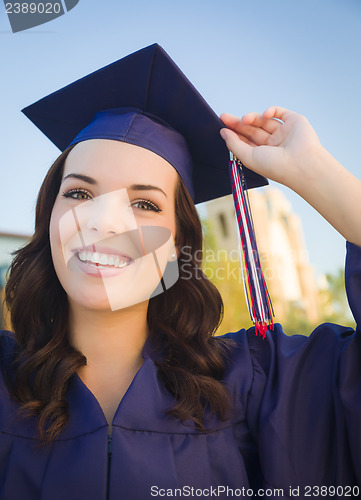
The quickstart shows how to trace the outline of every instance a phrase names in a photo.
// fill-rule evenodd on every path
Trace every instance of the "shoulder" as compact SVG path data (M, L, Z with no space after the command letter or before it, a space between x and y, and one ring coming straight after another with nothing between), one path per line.
M285 333L281 324L275 323L273 330L268 330L266 337L263 338L255 333L255 328L252 327L247 330L243 329L217 337L222 340L226 340L232 347L231 352L235 353L248 349L252 352L269 351L272 346L283 346L292 352L302 348L322 342L332 343L345 342L356 332L351 328L331 323L324 323L315 328L311 334L298 334L288 335Z
M13 333L9 331L0 331L0 395L3 396L7 391L7 384L6 382L12 379L13 373L13 369L12 364L16 350L16 343L15 338Z
M0 346L4 345L2 344L8 345L12 344L13 346L16 343L14 333L10 331L6 330L0 330Z
M0 367L2 371L7 370L12 360L13 355L15 351L16 345L15 338L13 332L8 331L0 330Z
M329 323L325 323L318 326L309 336L300 334L290 335L285 334L280 324L274 324L274 331L268 331L265 340L260 336L256 335L254 327L247 330L240 330L236 332L231 332L218 338L226 340L229 343L230 363L235 364L239 358L244 361L247 357L252 364L257 363L267 371L273 361L279 358L284 358L293 359L305 354L318 356L336 350L341 350L350 342L355 338L355 331L351 328Z
M16 350L16 345L14 334L9 331L0 331L0 431L6 430L14 418L18 405L11 396L9 390L9 385L12 381L14 372L12 364Z
M346 352L349 344L357 340L357 334L350 328L327 323L319 326L308 336L304 335L295 335L289 336L285 334L280 324L274 324L274 331L269 331L265 339L255 334L254 328L232 332L219 338L228 342L225 376L225 381L238 391L242 390L248 392L257 386L260 392L270 376L285 377L303 375L312 366L312 372L318 371L324 373L332 369L336 360Z

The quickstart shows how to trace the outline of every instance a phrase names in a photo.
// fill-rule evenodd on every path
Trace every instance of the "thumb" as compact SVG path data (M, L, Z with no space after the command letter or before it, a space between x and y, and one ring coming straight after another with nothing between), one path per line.
M240 139L236 133L229 129L223 128L220 132L221 137L223 138L226 144L228 149L247 167L252 168L252 147Z

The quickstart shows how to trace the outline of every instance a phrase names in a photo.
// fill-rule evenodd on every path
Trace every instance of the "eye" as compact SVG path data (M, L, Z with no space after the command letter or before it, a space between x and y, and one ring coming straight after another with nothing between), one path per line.
M139 208L144 211L148 211L161 212L161 210L156 204L149 200L140 200L136 202L131 205L136 208Z
M90 192L84 189L76 188L78 189L73 189L63 193L62 196L65 198L71 198L77 200L88 200L92 198Z

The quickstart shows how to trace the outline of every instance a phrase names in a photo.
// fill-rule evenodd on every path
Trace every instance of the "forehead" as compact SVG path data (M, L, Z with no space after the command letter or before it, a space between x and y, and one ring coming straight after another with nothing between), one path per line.
M63 177L71 173L84 174L92 177L101 182L120 183L126 187L126 183L153 183L156 181L164 189L173 190L177 180L178 174L174 168L164 159L151 151L144 148L123 142L103 139L94 139L81 142L76 145L69 154L66 160L64 168Z

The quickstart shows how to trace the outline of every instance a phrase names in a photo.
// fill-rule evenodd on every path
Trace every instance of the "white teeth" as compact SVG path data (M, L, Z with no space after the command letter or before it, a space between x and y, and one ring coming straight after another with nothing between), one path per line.
M115 255L107 254L102 254L98 252L90 252L80 251L78 254L79 259L84 262L88 262L93 264L97 264L103 266L114 266L120 268L127 266L131 261L126 261L120 260L119 256Z
M92 255L91 260L91 262L96 263L101 263L99 262L100 258L100 255L96 252Z
M99 263L102 265L107 265L108 263L108 258L107 256L103 254L103 255L100 256Z

